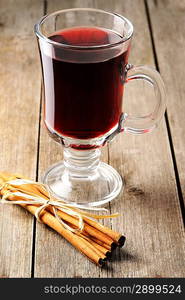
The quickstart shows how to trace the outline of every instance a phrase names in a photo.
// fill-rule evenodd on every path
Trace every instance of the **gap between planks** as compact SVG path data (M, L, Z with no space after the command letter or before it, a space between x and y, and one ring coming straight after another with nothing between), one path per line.
M42 107L43 91L42 80L41 78L40 96L40 103L39 114L38 131L37 151L36 171L36 181L38 181L39 168L40 150L40 141L41 125L42 111ZM35 268L35 256L36 238L36 219L34 216L33 225L33 230L32 247L32 252L31 269L31 278L34 278ZM47 0L43 0L43 14L45 15L47 12Z
M184 205L182 189L181 187L179 175L177 164L176 157L173 144L173 140L170 127L168 115L168 113L166 109L165 116L165 120L167 132L171 154L173 165L176 183L177 188L178 196L181 212L183 223L185 227L185 205ZM148 4L148 0L144 0L144 2L149 31L150 32L151 42L153 53L155 66L158 72L160 73L160 71L157 54L154 39L153 32L150 15Z

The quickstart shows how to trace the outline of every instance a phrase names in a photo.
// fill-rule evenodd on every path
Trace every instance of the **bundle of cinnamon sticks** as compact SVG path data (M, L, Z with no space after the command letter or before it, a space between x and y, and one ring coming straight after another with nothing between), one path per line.
M56 231L61 235L77 249L83 254L87 256L90 260L100 266L102 266L111 256L112 251L118 246L123 247L126 238L121 234L109 228L104 226L95 220L96 219L109 217L113 216L100 216L89 213L75 207L68 207L65 203L53 198L47 190L43 185L26 179L22 176L18 175L4 173L0 173L0 195L1 199L0 202L10 203L19 205L23 207L35 216L39 215L39 219L44 223ZM84 223L79 230L79 225L80 220Z

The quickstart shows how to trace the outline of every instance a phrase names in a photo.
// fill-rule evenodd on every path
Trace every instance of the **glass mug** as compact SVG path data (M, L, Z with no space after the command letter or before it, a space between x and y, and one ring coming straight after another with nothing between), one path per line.
M70 203L75 203L79 205L96 206L104 204L114 199L120 192L123 186L122 178L114 168L100 161L100 148L113 139L114 136L123 131L138 134L149 132L156 127L165 111L165 91L163 82L158 72L146 66L135 66L128 64L128 58L133 30L131 22L124 17L118 14L106 12L102 10L85 8L74 8L55 12L43 17L35 26L35 33L37 37L40 53L43 77L44 91L44 119L46 127L51 137L57 142L64 146L64 159L48 169L42 181L47 184L51 193L56 197ZM140 79L148 82L154 89L156 102L155 109L148 116L134 117L122 111L122 103L124 84L134 79Z

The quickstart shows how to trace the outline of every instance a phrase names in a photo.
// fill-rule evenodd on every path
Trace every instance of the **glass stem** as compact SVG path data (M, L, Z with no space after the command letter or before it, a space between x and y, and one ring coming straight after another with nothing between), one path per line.
M64 165L66 169L65 171L69 173L67 174L74 177L88 178L87 177L95 175L96 172L100 162L100 158L101 152L99 149L85 150L76 150L69 148L64 148Z

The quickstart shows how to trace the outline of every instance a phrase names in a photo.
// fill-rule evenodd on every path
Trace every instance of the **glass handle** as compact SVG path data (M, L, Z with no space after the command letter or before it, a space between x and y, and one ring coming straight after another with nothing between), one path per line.
M149 114L143 116L139 116L135 117L126 113L123 113L121 123L120 129L130 133L137 134L141 134L149 132L155 128L156 128L159 122L163 116L166 108L166 103L165 99L166 97L164 84L162 79L159 73L154 69L150 67L146 66L135 66L128 64L126 67L126 84L133 80L144 80L148 82L154 89L156 104L154 110Z

